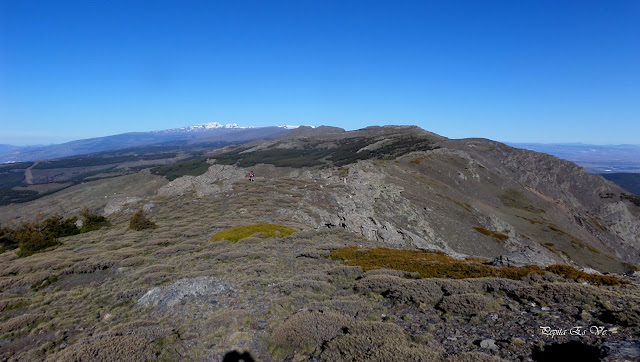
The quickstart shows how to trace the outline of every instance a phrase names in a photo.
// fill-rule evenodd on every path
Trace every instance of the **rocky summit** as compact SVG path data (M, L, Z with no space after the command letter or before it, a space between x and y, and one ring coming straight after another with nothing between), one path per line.
M210 150L199 157L176 157L159 166L137 165L126 172L91 178L31 201L1 206L0 303L0 357L4 360L193 360L216 361L242 356L259 361L512 361L542 361L569 356L573 359L619 361L640 359L640 198L566 160L484 139L448 139L412 126L387 126L348 131L333 127L300 127L276 138Z

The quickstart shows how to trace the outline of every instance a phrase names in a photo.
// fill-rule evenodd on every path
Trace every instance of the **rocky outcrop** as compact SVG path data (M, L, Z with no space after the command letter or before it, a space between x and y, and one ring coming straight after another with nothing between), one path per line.
M245 178L249 171L233 166L223 165L212 165L205 174L198 176L184 176L172 181L158 190L158 196L178 196L193 192L198 197L202 197L208 195L217 195L222 193L231 191L234 182L239 179Z
M179 303L186 298L193 297L204 298L208 296L213 296L232 289L231 285L213 277L200 277L196 278L191 278L181 279L170 285L151 289L140 298L137 303L138 306L151 306L160 309L172 307Z

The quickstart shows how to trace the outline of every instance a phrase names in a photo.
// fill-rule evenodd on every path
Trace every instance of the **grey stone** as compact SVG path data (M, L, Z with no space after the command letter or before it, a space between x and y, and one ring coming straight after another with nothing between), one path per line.
M136 304L139 306L151 306L159 308L164 308L171 307L179 303L187 297L200 297L217 295L230 289L232 289L231 285L218 279L211 277L199 277L197 278L189 278L181 279L172 284L167 286L157 287L150 290L141 297Z
M485 339L480 342L480 347L484 349L494 350L498 350L499 349L497 345L496 344L495 345L496 341L492 339Z

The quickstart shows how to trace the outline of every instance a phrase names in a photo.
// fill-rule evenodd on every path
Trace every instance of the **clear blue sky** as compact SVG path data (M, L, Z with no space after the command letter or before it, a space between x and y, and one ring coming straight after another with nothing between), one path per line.
M242 1L111 1L1 0L0 5L0 143L19 144L48 143L134 131L164 129L214 121L259 126L282 124L334 125L350 129L387 124L413 124L451 138L482 137L503 141L532 142L640 143L640 1L539 1L371 1Z

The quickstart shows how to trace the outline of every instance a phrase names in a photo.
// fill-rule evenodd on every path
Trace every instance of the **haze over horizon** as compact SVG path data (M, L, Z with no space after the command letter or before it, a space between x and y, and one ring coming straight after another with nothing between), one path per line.
M0 145L50 144L130 132L169 129L210 122L231 123L257 127L284 124L337 126L350 130L372 125L411 124L450 138L479 137L514 143L638 144L640 131L640 50L638 20L640 9L638 1L601 2L499 1L488 4L466 1L442 2L306 2L292 1L228 3L160 1L94 1L6 1L0 3Z

